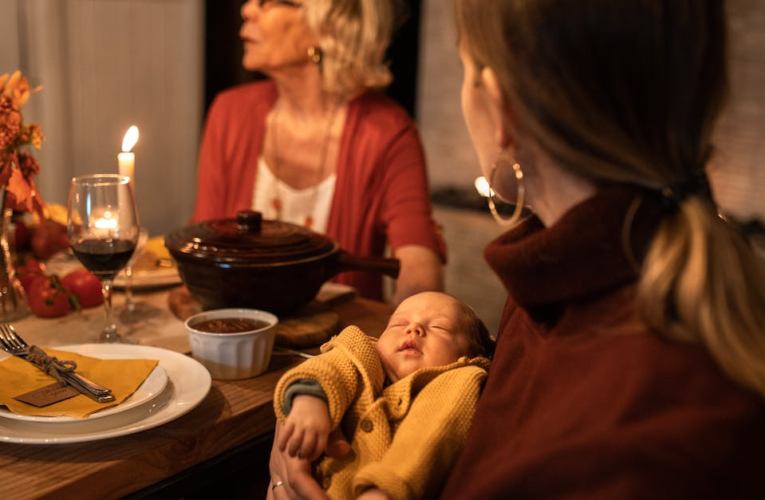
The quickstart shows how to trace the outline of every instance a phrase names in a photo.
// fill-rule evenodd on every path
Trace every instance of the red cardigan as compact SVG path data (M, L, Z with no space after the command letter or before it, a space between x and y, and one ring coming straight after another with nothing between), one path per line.
M613 187L574 208L547 230L535 219L500 237L486 248L486 258L510 291L492 366L469 433L467 445L444 490L443 499L461 499L717 499L765 498L765 416L761 397L740 388L723 375L705 350L696 346L666 341L649 331L634 311L636 274L622 251L621 231L627 209L638 192L626 187ZM632 227L633 252L640 258L660 216L659 202L645 198Z
M337 179L326 233L337 241L342 248L357 256L383 256L387 242L392 249L405 245L418 245L431 249L445 261L445 245L432 218L424 155L416 128L404 110L381 93L369 92L351 101L341 141L336 173ZM223 92L217 96L208 114L200 155L195 221L233 217L238 210L251 208L257 169L257 161L261 153L266 118L277 97L276 87L270 80L243 85ZM363 297L382 299L381 275L369 273L350 272L339 275L336 281L357 287Z

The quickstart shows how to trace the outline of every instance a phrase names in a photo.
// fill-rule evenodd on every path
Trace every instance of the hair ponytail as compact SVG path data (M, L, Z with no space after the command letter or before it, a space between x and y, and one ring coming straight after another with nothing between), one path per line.
M698 176L709 157L712 132L727 91L727 78L725 1L717 0L628 1L592 0L585 2L515 0L455 0L455 16L461 46L473 59L494 69L515 114L515 120L549 157L572 172L601 183L632 183L655 191ZM696 189L676 197L677 211L663 219L644 260L638 287L638 307L647 322L657 333L671 339L702 344L729 377L765 397L765 267L738 231L718 217L714 205Z
M673 340L702 344L730 378L765 397L765 268L741 234L718 216L714 207L709 201L699 197L689 197L679 205L677 213L665 219L656 234L645 259L638 289L638 307L648 324L659 333Z

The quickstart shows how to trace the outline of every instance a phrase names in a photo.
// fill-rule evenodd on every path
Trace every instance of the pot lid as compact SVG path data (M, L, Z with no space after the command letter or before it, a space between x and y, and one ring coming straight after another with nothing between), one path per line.
M167 236L165 243L168 249L173 253L213 262L249 264L270 264L291 262L324 255L337 249L336 243L330 238L297 225L280 221L262 219L262 213L248 210L238 212L236 218L220 219L202 222L174 231Z

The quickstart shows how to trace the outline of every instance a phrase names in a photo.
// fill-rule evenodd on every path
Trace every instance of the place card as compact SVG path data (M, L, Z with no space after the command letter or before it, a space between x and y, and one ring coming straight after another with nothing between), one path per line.
M57 382L15 397L13 398L19 401L38 407L44 407L73 397L81 393L69 386L61 387Z

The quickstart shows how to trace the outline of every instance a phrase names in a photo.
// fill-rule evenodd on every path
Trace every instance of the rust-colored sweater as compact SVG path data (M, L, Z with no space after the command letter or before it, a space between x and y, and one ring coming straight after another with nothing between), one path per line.
M714 499L765 498L765 416L762 399L731 382L701 347L671 343L654 334L637 318L634 306L636 273L624 255L621 234L628 206L641 192L622 186L608 188L569 211L556 225L546 229L535 219L491 242L485 251L487 260L503 281L509 292L493 364L473 421L466 447L441 496L447 499ZM640 258L660 216L660 204L645 194L631 231L634 253Z

